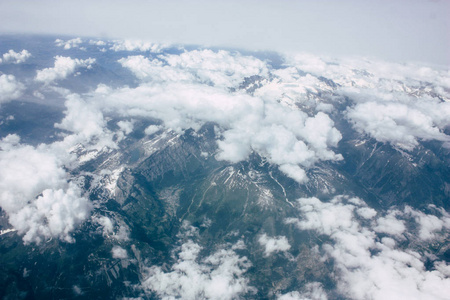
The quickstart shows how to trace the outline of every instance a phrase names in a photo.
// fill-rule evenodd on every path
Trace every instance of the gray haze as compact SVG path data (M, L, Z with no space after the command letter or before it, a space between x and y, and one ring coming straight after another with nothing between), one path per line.
M398 62L417 61L431 64L450 65L449 48L450 44L449 29L450 1L407 0L377 1L349 0L343 1L271 1L267 0L257 1L204 1L200 0L188 1L152 1L137 0L121 1L117 0L109 1L64 0L60 1L2 0L0 4L0 33L35 33L101 37L110 38L139 38L159 42L169 42L231 47L238 47L253 50L274 50L286 52L310 52L318 54L371 56Z

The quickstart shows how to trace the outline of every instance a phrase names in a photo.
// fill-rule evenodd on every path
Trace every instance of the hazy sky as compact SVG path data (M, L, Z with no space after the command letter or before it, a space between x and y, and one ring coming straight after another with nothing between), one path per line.
M393 61L414 61L450 65L450 1L410 0L371 1L357 0L334 1L272 0L250 1L246 0L236 1L169 0L161 1L130 0L126 1L46 0L0 0L0 32L9 33L21 32L26 33L64 34L79 36L95 36L113 38L140 38L158 42L169 42L238 47L255 50L275 50L337 55L365 55L378 57Z

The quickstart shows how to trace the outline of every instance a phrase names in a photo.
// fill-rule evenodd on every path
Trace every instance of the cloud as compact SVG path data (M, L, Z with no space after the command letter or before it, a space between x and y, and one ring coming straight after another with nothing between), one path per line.
M141 55L136 56L130 56L126 58L123 58L118 61L123 67L127 68L132 71L135 76L141 80L149 81L166 82L190 82L195 79L193 75L183 71L164 64L163 62L157 59L151 60Z
M335 59L307 54L298 54L287 57L287 61L298 71L308 73L317 79L321 79L321 83L310 80L306 83L301 84L295 72L278 71L278 77L290 83L290 89L282 88L288 92L289 98L295 99L302 88L314 94L317 89L323 94L334 97L338 95L351 100L344 115L358 132L365 134L383 143L391 143L394 147L411 151L422 141L436 140L448 143L450 139L444 132L449 126L450 103L444 99L449 98L450 74L444 70L434 70L429 67L411 64L390 63L362 58L353 58ZM294 102L299 103L305 101L297 98ZM298 84L298 88L291 88L293 83ZM330 85L324 84L331 81Z
M105 46L108 44L104 41L100 40L89 40L88 44L89 43L91 45L101 46Z
M202 258L200 254L203 248L191 240L187 240L180 248L178 252L176 262L165 272L162 267L154 266L147 269L145 278L142 284L143 288L156 294L162 299L172 299L181 297L184 299L235 299L242 295L255 292L254 288L249 286L249 280L243 276L251 265L246 257L240 257L233 249L220 249L206 257Z
M241 84L244 78L256 75L267 77L268 73L268 68L266 63L252 56L244 56L238 53L233 53L222 50L216 52L206 49L204 50L199 50L187 51L178 55L168 55L158 57L166 61L169 66L186 71L190 74L193 74L200 82L221 87L236 87Z
M358 209L367 205L360 200L353 202L351 198L339 196L328 202L323 202L316 198L303 198L298 200L298 209L302 215L302 219L290 218L285 221L289 224L294 224L301 230L312 230L330 237L333 242L320 245L325 257L333 258L338 291L346 297L354 299L443 299L450 293L450 283L445 262L434 260L432 270L425 269L426 256L430 259L430 255L423 256L413 249L403 249L396 245L396 238L401 238L400 234L403 228L391 231L387 230L382 231L392 237L381 237L376 235L372 229L375 226L388 226L397 215L402 218L408 218L422 214L408 207L404 214L399 211L387 213L388 217L382 217L365 220L358 218ZM426 219L434 221L428 222L423 222L419 219L419 224L424 224L427 230L437 230L442 228L435 221L448 222L448 216L444 216L440 219L432 215L428 215ZM423 234L425 238L430 238L428 232Z
M95 62L95 58L90 58L83 60L69 58L71 57L55 56L55 63L53 68L47 68L42 70L38 70L36 75L35 80L47 84L49 84L57 80L65 79L70 75L74 73L76 69L81 67L88 68L92 68L92 64Z
M24 89L25 91L25 87L23 84L16 80L15 76L11 75L2 74L1 76L0 74L0 104L4 102L5 102L16 99L22 96Z
M146 135L151 135L161 130L162 128L162 126L155 125L151 125L147 127L144 132L145 132Z
M121 247L119 246L114 246L111 251L112 253L113 258L123 259L127 259L128 257L127 251Z
M120 131L119 135L117 139L120 140L122 140L124 136L130 134L133 130L134 124L133 126L133 121L118 121L117 124L120 130Z
M429 215L424 213L420 211L415 210L408 206L405 207L404 212L407 215L413 218L420 227L418 236L423 240L432 240L438 238L442 233L443 229L450 229L450 215L443 209L437 208L433 205L429 206L436 211L441 215L441 218L435 215Z
M65 41L60 39L56 39L55 41L55 45L59 47L63 47L66 50L68 50L72 48L79 48L80 46L83 42L81 38L76 38Z
M130 230L128 226L121 220L117 216L113 219L109 218L110 217L94 215L92 218L93 222L99 224L101 229L102 229L102 233L103 237L113 239L117 241L128 241L129 239Z
M113 43L110 49L117 52L120 51L135 51L146 52L148 51L152 53L158 53L162 52L162 51L167 48L171 48L169 44L161 44L140 40L134 40L127 39L123 40L116 40L111 43Z
M95 92L88 95L90 105L83 105L83 109L87 109L107 115L113 112L125 118L136 117L147 117L162 120L164 127L180 133L189 128L197 130L205 123L212 122L219 126L217 146L220 147L216 159L237 162L244 160L254 151L266 158L269 162L280 166L287 165L280 169L293 179L303 183L305 179L303 167L307 168L321 160L341 160L342 156L333 152L329 147L336 147L341 135L328 115L322 112L310 117L295 107L288 107L272 99L263 100L241 92L230 92L226 85L234 85L248 73L240 74L238 72L221 74L223 65L215 67L216 57L211 61L210 71L215 69L209 80L205 78L198 80L198 73L191 74L192 64L186 69L177 70L139 55L118 61L130 68L144 81L136 88L126 88L112 89L101 84ZM148 74L158 74L158 79L147 80ZM69 107L67 117L78 114ZM201 52L206 56L204 60L210 59L211 52ZM77 120L82 119L81 115L72 119ZM227 80L217 79L228 77L232 78ZM261 72L259 66L254 72ZM68 99L68 105L74 100ZM100 126L91 126L100 130ZM232 55L232 59L238 59Z
M438 102L431 99L427 99L421 100L417 99L407 103L388 102L380 101L376 102L372 101L358 104L354 107L347 110L347 116L359 132L366 133L380 142L388 142L396 146L406 150L413 150L418 144L418 140L436 140L446 142L450 142L450 136L446 135L443 131L446 127L450 126L450 121L444 117L450 114L450 102Z
M289 177L298 182L301 183L307 182L307 176L305 171L297 165L291 164L284 164L280 165L279 170L281 171Z
M123 117L145 116L162 120L165 127L180 132L189 128L198 129L207 122L216 123L219 127L217 144L220 149L215 158L232 162L244 161L254 151L266 158L269 162L280 166L280 170L293 179L301 183L306 181L305 170L321 160L341 160L342 156L333 152L330 148L336 147L342 136L329 116L322 112L309 116L294 105L288 106L266 93L264 97L253 97L239 91L231 92L229 88L238 88L247 78L269 78L270 69L266 63L256 58L226 51L195 50L185 52L179 55L165 54L152 59L141 56L131 56L118 60L122 65L132 71L142 82L137 88L110 89L104 86L99 87L98 92L91 97L104 110L111 110L107 107L115 106ZM121 99L134 99L125 101Z
M404 221L397 218L396 216L401 215L401 212L397 210L391 210L387 215L383 217L379 217L376 221L377 225L374 228L375 231L381 233L386 233L392 236L402 236L406 229L405 223Z
M195 82L203 84L213 85L219 87L228 88L233 87L237 88L243 81L245 77L256 75L264 76L268 76L268 69L266 64L262 61L256 58L222 50L216 52L207 49L201 50L186 51L178 55L171 55L169 54L159 55L157 59L151 60L143 56L132 56L118 60L123 66L130 69L139 79L149 81Z
M20 52L15 52L15 51L11 49L6 53L3 54L2 59L0 57L0 64L3 63L8 63L19 64L24 62L29 58L31 57L31 54L26 50L25 49Z
M19 144L20 138L15 135L9 135L0 142L0 207L7 213L9 221L19 233L24 235L23 239L25 243L35 242L39 243L46 239L55 237L68 242L74 242L71 233L89 216L91 205L88 199L84 197L81 188L69 181L69 176L64 169L63 160L56 155L54 151L48 145L41 145L36 148Z
M265 256L268 256L275 252L283 252L288 251L291 247L286 237L284 236L279 236L271 238L266 235L268 234L262 234L258 240L259 244L265 248Z
M85 146L87 150L95 149L99 150L104 147L115 148L118 146L114 141L114 133L107 129L105 120L102 112L98 108L82 99L76 94L69 94L65 103L66 107L65 116L60 123L56 123L54 127L66 130L72 133L72 134L66 136L64 141L66 148L72 147L79 143Z
M300 183L307 182L306 171L320 161L338 161L344 158L334 151L342 137L330 115L347 118L356 130L400 149L412 150L421 140L450 141L443 130L450 125L447 116L450 112L448 103L435 96L446 92L448 74L430 69L369 61L364 59L335 60L308 55L288 56L284 68L274 69L266 62L253 57L227 51L193 50L177 54L161 54L150 57L141 55L125 57L117 61L124 67L132 71L141 83L135 88L126 87L114 89L100 84L95 92L82 96L76 101L68 97L66 118L58 125L87 139L99 139L110 148L121 139L106 129L103 118L113 114L124 118L147 117L162 121L161 128L172 130L178 133L190 128L197 130L207 122L216 123L218 151L215 156L217 160L225 160L234 163L247 159L251 153L259 154L272 164L277 165L284 174ZM83 116L76 112L76 106L85 112L93 126L84 126ZM352 100L338 111L333 107L342 105L342 96ZM425 79L430 88L414 87Z
M312 283L308 283L303 287L303 291L301 293L297 291L290 292L286 294L280 295L278 295L277 299L280 300L327 300L328 298L327 294L326 293L323 288L322 284L317 282L310 282Z

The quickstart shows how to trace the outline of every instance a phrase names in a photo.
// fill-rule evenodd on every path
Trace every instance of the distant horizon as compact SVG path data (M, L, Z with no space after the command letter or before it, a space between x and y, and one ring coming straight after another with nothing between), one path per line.
M46 38L55 42L55 40L60 39L67 41L79 38L86 42L89 40L100 40L105 42L120 41L130 41L146 43L151 43L157 45L167 45L169 49L179 47L184 50L201 49L210 49L216 51L223 50L232 52L236 51L244 55L258 56L277 55L281 60L287 56L294 56L300 54L311 55L316 56L331 62L334 61L338 61L347 59L366 60L373 62L384 62L393 64L408 65L414 65L424 67L428 67L437 70L446 70L450 71L450 64L439 64L431 62L410 60L408 61L397 61L372 55L344 54L334 54L309 51L284 51L269 49L252 49L236 46L235 47L229 46L205 45L190 43L166 43L155 40L142 38L129 38L106 36L98 37L100 36L78 35L66 34L44 33L12 33L0 32L0 37L9 37L14 38L27 37ZM146 51L134 50L137 52L148 52ZM71 49L75 50L76 48Z
M155 42L185 45L197 45L206 47L238 49L250 51L271 51L283 53L303 52L336 57L366 57L401 63L421 63L444 67L450 66L450 33L450 21L447 17L450 12L450 2L425 0L399 1L365 1L347 0L338 2L326 0L314 2L306 1L232 1L211 3L203 0L183 1L170 0L164 2L136 0L128 1L58 1L3 0L0 4L0 35L24 34L98 38L105 39L137 39Z

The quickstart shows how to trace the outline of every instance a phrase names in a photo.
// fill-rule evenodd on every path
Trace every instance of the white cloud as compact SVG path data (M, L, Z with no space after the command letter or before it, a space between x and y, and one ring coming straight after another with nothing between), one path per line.
M130 56L126 58L123 58L118 61L122 66L127 68L134 73L135 76L141 80L149 81L166 82L190 82L195 79L193 75L189 73L172 67L164 64L163 62L157 59L151 60L141 55L136 56Z
M308 283L303 287L303 291L301 293L297 291L290 292L286 294L280 295L278 295L277 299L280 300L326 300L329 298L328 297L322 286L322 284L317 282L310 282L312 283Z
M5 102L19 98L23 93L24 89L25 91L25 87L23 84L16 80L15 76L3 74L4 75L0 75L0 103Z
M68 242L75 242L71 234L74 229L79 225L87 218L91 210L91 206L88 200L82 196L83 191L77 186L73 184L69 184L68 186L61 189L47 189L42 192L42 196L40 196L31 204L24 207L16 213L9 214L9 222L21 233L26 233L23 238L25 242L35 242L39 243L43 238L57 237Z
M145 132L146 135L151 135L161 130L162 128L162 126L155 125L151 125L147 127L144 132Z
M135 51L146 52L148 51L152 53L160 53L162 50L170 47L170 45L166 44L161 44L140 40L132 40L126 39L128 40L117 40L113 41L113 45L109 48L112 50L117 52L118 51Z
M226 88L233 87L237 88L243 81L245 77L256 75L267 76L268 72L267 65L262 61L256 58L249 56L244 56L238 53L231 53L223 50L216 52L209 50L195 50L191 51L187 51L179 55L169 55L171 54L160 55L156 58L151 60L143 56L132 56L118 60L123 66L130 69L139 79L147 81L193 82Z
M291 164L282 164L284 165L280 165L279 169L285 174L289 177L298 182L301 183L307 182L308 179L305 171L297 165Z
M401 214L401 212L397 210L391 210L387 215L383 217L379 217L376 221L377 225L373 228L376 232L385 233L386 233L393 236L402 236L406 229L405 223L403 220L399 220L396 216Z
M181 246L178 253L176 262L166 272L160 267L155 266L148 268L146 277L141 286L147 290L155 293L162 299L173 299L177 298L190 299L235 299L242 295L254 292L254 289L248 285L249 281L244 275L251 265L246 257L241 257L230 249L221 249L202 259L200 254L202 247L190 239Z
M11 49L6 53L3 54L2 59L0 57L0 63L8 63L19 64L24 62L29 58L31 57L31 54L26 50L25 49L20 52L15 52L15 51Z
M385 101L359 103L354 107L348 109L347 116L351 121L356 129L361 132L366 133L380 142L389 142L396 146L407 150L411 150L418 145L418 140L437 140L446 142L450 142L450 137L441 131L450 125L450 119L443 117L450 115L450 102L438 102L432 99L417 100L412 103L385 102Z
M123 248L119 246L114 246L111 251L112 253L113 258L123 259L127 259L128 257L127 251Z
M55 63L53 68L47 68L42 70L38 70L36 75L35 80L48 84L52 83L54 81L64 79L75 72L76 69L81 67L88 68L88 69L92 67L91 65L95 62L95 58L90 58L83 60L69 58L71 57L55 56Z
M356 210L357 214L366 219L371 219L377 215L376 209L375 211L374 209L367 207L361 207Z
M207 122L217 123L217 143L219 150L215 158L235 163L247 159L252 152L256 152L278 167L283 173L300 183L307 182L306 170L319 161L338 161L344 158L333 151L342 137L331 118L322 109L335 115L333 100L338 106L342 96L349 96L356 103L347 109L345 115L357 130L370 135L380 141L392 143L396 147L410 150L421 140L436 139L442 141L450 141L442 131L449 123L447 116L450 112L448 103L434 98L433 93L446 86L446 80L435 81L430 91L418 98L411 96L411 91L405 89L405 84L396 86L399 79L406 80L406 84L421 82L417 79L410 79L411 75L428 80L447 75L426 68L416 72L412 67L405 68L391 64L372 64L365 60L329 60L311 56L301 55L287 61L286 68L274 70L263 61L256 58L226 51L195 50L177 54L163 54L150 58L140 55L119 59L122 66L131 70L141 82L138 87L113 89L101 84L95 92L78 98L89 105L82 105L84 110L91 110L90 116L116 114L124 118L147 117L160 120L164 128L180 133L189 128L197 130ZM255 89L252 97L239 89L233 93L229 88L238 88L244 79L257 74L257 82L251 84ZM104 122L99 116L92 127L98 132L107 133ZM69 107L65 123L69 119L84 119ZM81 127L69 129L76 133L85 131ZM88 138L101 136L98 134L84 134ZM334 85L329 83L327 78L336 81ZM352 98L351 93L362 96ZM388 91L394 88L394 94Z
M236 87L242 82L245 77L255 75L268 76L268 69L266 63L254 57L248 56L244 56L238 53L232 53L222 50L215 52L211 50L196 50L185 52L179 55L171 55L159 56L159 58L165 60L171 67L183 70L195 76L200 82L221 87Z
M181 82L146 82L135 88L122 88L114 90L102 85L93 93L86 97L89 101L89 105L82 104L82 110L92 110L93 115L113 112L123 117L146 117L160 119L166 129L171 129L179 133L188 128L198 129L207 122L214 122L220 127L218 139L219 152L215 158L235 162L245 160L253 150L269 160L269 162L278 165L290 165L280 169L299 182L305 182L304 171L299 165L307 169L319 160L339 160L343 158L328 148L335 147L342 136L327 115L321 112L311 117L296 108L284 106L273 99L263 100L240 92L232 93L222 87L209 86L198 82L189 83ZM84 118L69 107L67 116L78 122ZM98 121L94 127L100 131L102 126ZM68 129L75 132L80 132L81 127L77 130ZM68 98L70 106L73 100ZM82 127L86 122L80 122Z
M286 237L284 236L280 236L274 237L272 238L267 236L267 234L262 234L258 240L259 244L265 248L265 256L268 256L275 252L283 252L288 251L291 247Z
M130 134L133 130L134 124L133 126L134 122L132 121L120 121L116 123L125 136L126 135Z
M404 213L409 216L413 217L416 222L420 227L419 232L419 238L426 240L430 240L435 239L441 235L436 233L441 233L445 229L450 229L450 215L446 211L442 209L438 209L433 206L431 207L438 211L442 215L441 219L434 215L429 215L424 213L420 211L415 210L408 206L405 206Z
M89 44L91 45L102 46L106 46L107 44L107 43L101 40L89 40Z
M87 150L94 149L101 150L103 147L116 148L117 146L113 140L114 134L106 128L106 121L101 111L93 105L80 98L77 94L69 94L65 103L66 107L65 116L60 123L55 124L55 127L72 132L74 134L67 135L64 141L66 143L65 147L67 148L72 147L79 143L83 144Z
M0 205L7 214L11 225L18 230L19 234L24 234L23 239L25 243L35 242L39 243L44 239L56 237L69 242L74 241L70 233L88 217L91 207L89 200L82 195L82 190L74 184L69 182L69 177L64 169L63 162L49 146L41 145L36 148L19 144L19 136L9 135L0 142L0 192Z
M343 204L340 196L333 199L328 203L321 202L318 198L312 197L314 198L301 198L297 200L298 209L304 213L304 219L300 220L293 218L286 219L286 222L295 224L300 228L304 230L309 229L319 229L324 234L329 235L341 231L346 230L358 231L359 227L359 223L353 217L353 211L358 207L352 204Z
M389 63L361 58L357 59L333 59L306 54L300 54L287 58L288 62L298 70L312 74L316 79L321 77L333 81L334 86L328 87L320 83L309 80L307 83L291 70L277 73L279 78L290 83L288 89L284 88L283 96L289 95L288 102L296 99L295 104L305 102L305 97L301 99L291 91L305 89L313 92L318 89L322 93L329 93L347 97L355 103L346 109L346 116L357 131L368 135L381 142L390 143L394 146L406 150L413 150L421 140L436 140L446 142L450 142L450 137L443 132L449 126L450 102L446 101L449 97L450 75L449 71L441 71L418 65ZM293 89L294 84L299 87Z
M216 155L216 159L237 162L247 159L251 153L255 152L264 157L271 163L279 166L283 173L300 183L304 183L307 179L305 170L321 160L341 160L343 157L330 149L336 146L342 137L329 116L323 112L308 115L300 110L297 105L288 105L277 98L277 94L266 93L261 97L254 97L240 91L230 92L230 87L238 88L245 78L256 75L269 79L270 68L266 63L256 58L226 51L195 50L176 55L167 54L151 59L141 56L132 56L118 60L123 66L130 69L142 82L138 87L113 89L101 84L95 92L81 97L72 95L68 97L66 116L58 127L75 133L79 138L84 137L86 143L91 139L100 139L103 145L114 148L113 136L107 129L103 116L113 113L124 118L143 117L155 118L164 122L161 126L179 133L189 128L197 130L208 121L218 124L217 141L219 151ZM305 84L319 84L320 81L310 76L300 78L292 72L287 75L281 72L278 78L288 77L292 80L299 80Z
M80 46L83 42L81 38L76 38L65 41L60 39L56 39L55 41L55 45L59 47L63 47L66 50L68 50L72 48L79 48Z
M130 230L128 226L121 220L116 216L113 221L111 218L104 216L95 216L95 214L92 218L93 222L99 224L102 231L102 235L106 238L110 238L119 241L128 241L129 239Z
M381 225L385 227L393 223L393 218L398 214L405 218L414 211L413 216L421 213L408 209L404 215L398 211L388 214L388 217L380 217L375 222L362 221L357 218L358 208L366 207L362 201L351 201L344 197L337 197L328 203L322 202L316 198L303 198L298 200L298 208L302 215L302 219L291 218L286 220L287 223L294 224L301 230L313 230L329 236L334 243L324 243L321 248L325 256L333 259L338 291L346 297L354 299L445 299L450 292L450 279L447 274L447 266L444 261L434 261L435 270L426 270L424 264L425 258L413 250L396 248L396 243L393 238L384 237L379 242L371 227ZM383 233L392 234L395 239L404 228L399 228L392 231L384 230ZM425 222L426 228L436 230L437 226ZM429 215L428 219L436 220Z

